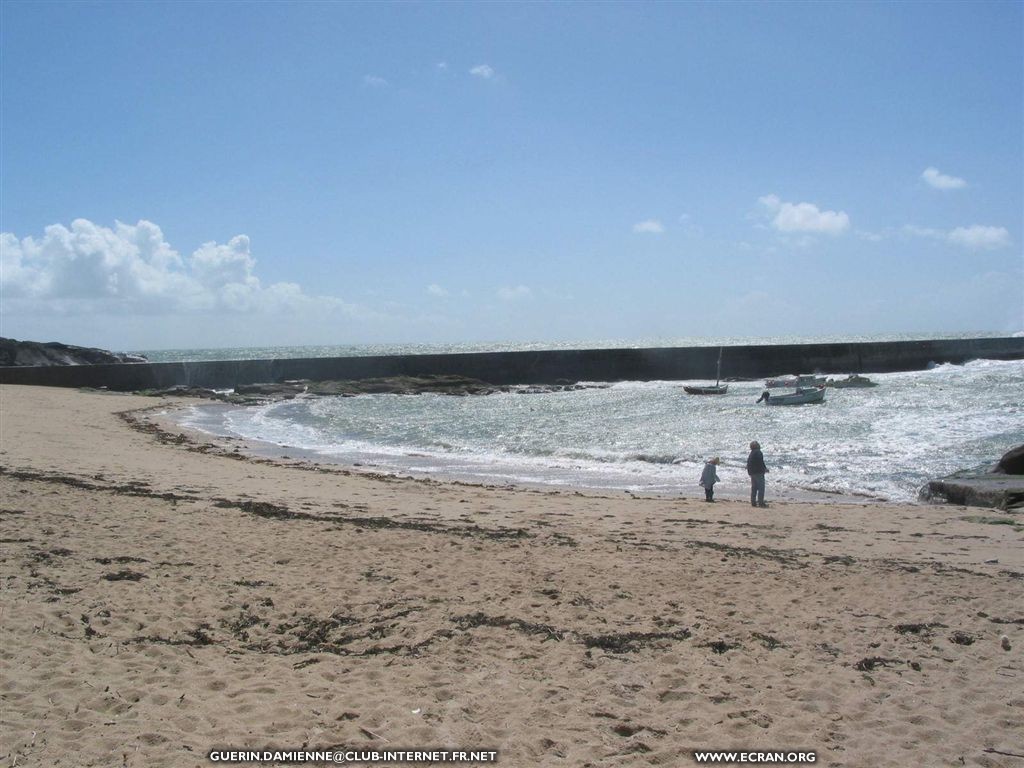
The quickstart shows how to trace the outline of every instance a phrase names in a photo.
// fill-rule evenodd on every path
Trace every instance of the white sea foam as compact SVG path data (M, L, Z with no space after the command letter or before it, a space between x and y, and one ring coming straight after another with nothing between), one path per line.
M324 459L372 466L385 472L438 474L490 482L533 483L694 495L702 462L713 454L722 457L720 495L741 496L747 492L745 461L749 440L758 439L764 447L773 494L800 495L812 492L869 496L909 502L928 478L992 462L1011 446L1024 443L1024 361L978 361L961 366L939 365L928 371L873 375L877 388L829 390L824 405L767 408L754 402L763 388L762 382L731 383L727 396L689 397L682 392L682 382L622 382L603 388L541 394L506 393L475 397L370 395L355 397L302 398L270 405L194 415L191 420L199 428L306 452Z

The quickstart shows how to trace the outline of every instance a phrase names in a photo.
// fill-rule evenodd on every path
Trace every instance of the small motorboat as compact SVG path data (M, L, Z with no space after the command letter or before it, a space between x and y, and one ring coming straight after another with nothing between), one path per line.
M726 394L728 390L728 384L721 384L721 376L722 348L720 348L717 367L717 377L715 385L690 385L682 387L687 394L696 395L719 395Z
M757 401L759 403L763 401L768 405L773 406L780 405L799 405L817 403L823 403L825 398L825 387L819 387L806 388L802 387L798 388L793 393L781 394L773 394L766 390Z

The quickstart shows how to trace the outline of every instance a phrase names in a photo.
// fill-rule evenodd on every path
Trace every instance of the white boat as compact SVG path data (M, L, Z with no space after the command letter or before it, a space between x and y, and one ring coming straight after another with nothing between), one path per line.
M766 390L762 395L757 402L763 401L768 405L773 406L780 405L798 405L816 403L823 403L825 398L825 388L823 387L797 388L794 393L780 394L772 394Z

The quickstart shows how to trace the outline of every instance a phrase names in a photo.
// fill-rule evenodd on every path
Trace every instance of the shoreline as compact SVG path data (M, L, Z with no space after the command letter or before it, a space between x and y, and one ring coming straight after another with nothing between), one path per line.
M455 483L483 487L515 488L538 491L584 492L588 494L615 494L624 493L636 498L685 499L702 499L703 492L693 480L694 491L659 491L646 488L520 480L512 479L505 482L487 479L486 475L461 474L454 470L429 471L408 467L389 467L372 463L374 459L357 462L308 449L249 438L224 434L185 422L183 412L204 410L225 412L260 406L233 404L195 398L196 402L181 403L151 420L166 432L185 434L198 441L235 446L259 458L298 461L402 478L431 480L442 483ZM776 485L769 490L775 500L793 503L836 503L888 505L930 505L919 500L892 500L865 492L827 491ZM743 467L728 464L727 469L734 470L739 479L728 483L732 486L728 491L716 486L716 500L740 502L748 497L748 480ZM433 460L442 462L445 457L429 454L423 454ZM182 418L175 418L172 411L182 414Z
M141 408L194 403L117 394L1 385L4 426L0 444L2 503L0 767L40 764L175 766L200 765L211 748L409 748L498 749L505 765L690 765L693 751L736 744L751 749L812 749L825 766L933 764L937 753L963 765L1014 766L1024 723L1024 613L1024 536L1017 526L990 523L984 510L953 506L779 502L755 512L744 502L519 489L402 478L244 456L231 442L213 449L154 427L130 428Z

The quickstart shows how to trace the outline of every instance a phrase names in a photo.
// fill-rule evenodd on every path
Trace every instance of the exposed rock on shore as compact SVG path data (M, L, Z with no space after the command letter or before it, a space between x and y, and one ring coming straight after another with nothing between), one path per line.
M930 481L920 492L922 500L1010 510L1024 509L1024 444L1008 451L988 472L967 471Z
M47 366L70 365L90 365L149 362L144 356L113 352L96 348L88 348L54 342L45 343L29 341L19 341L14 339L0 337L0 366Z
M1004 454L997 464L993 467L992 472L996 474L1024 475L1024 445L1020 445Z
M607 384L583 384L567 381L550 384L522 386L498 385L472 378L455 375L436 375L432 376L402 376L356 380L336 380L314 382L305 380L255 384L237 386L233 393L222 393L199 387L176 387L164 390L144 392L150 395L194 396L220 400L240 405L260 404L280 400L292 399L300 394L349 397L370 394L416 395L429 393L455 396L486 395L502 392L522 394L537 394L593 388L605 388Z
M414 394L433 393L455 395L491 394L500 391L508 391L509 387L500 387L477 379L455 375L439 375L435 376L402 376L356 380L311 382L308 389L310 394L351 396L362 394Z

